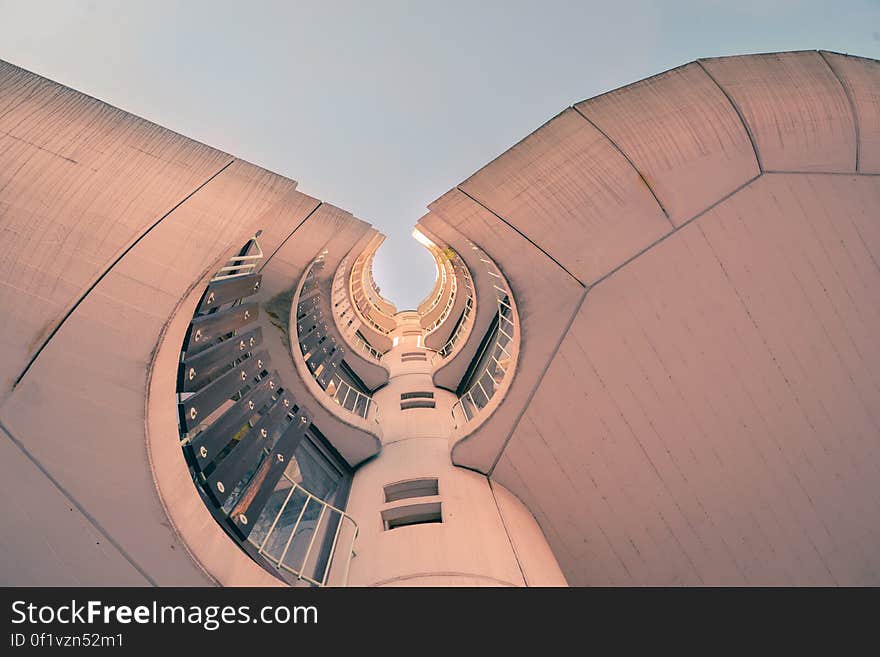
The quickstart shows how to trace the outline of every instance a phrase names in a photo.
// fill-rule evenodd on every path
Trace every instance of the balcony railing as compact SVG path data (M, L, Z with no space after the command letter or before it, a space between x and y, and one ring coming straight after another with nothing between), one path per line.
M263 515L247 540L257 549L258 554L290 574L315 586L325 586L329 584L339 586L347 585L350 558L358 532L357 523L345 512L325 502L305 489L285 473L281 490L284 498L276 513ZM333 561L338 554L349 555L345 562L338 564ZM329 557L322 551L320 545L330 540Z
M320 431L312 425L311 414L284 387L262 347L262 328L255 324L261 305L247 299L259 290L262 275L256 272L257 254L232 258L209 283L195 312L182 347L177 386L180 440L195 483L213 517L253 560L291 584L304 582L310 585L344 584L349 562L357 532L356 524L344 512L309 492L290 475L306 462L315 470L317 458L344 477L345 470L320 455ZM283 521L285 511L296 494L307 500L295 524ZM268 544L283 539L286 552L277 559ZM304 553L297 546L305 540L297 537L312 529ZM252 265L248 273L234 273L244 261ZM318 522L307 525L311 515L317 515ZM302 553L298 567L293 559Z
M476 417L495 395L501 387L506 378L510 375L515 364L515 348L514 341L518 334L516 313L511 300L511 294L504 279L495 266L485 255L481 253L480 260L486 267L486 272L493 280L493 289L498 310L491 329L495 333L486 348L478 358L479 368L473 382L452 406L453 423L455 428L459 428ZM471 246L476 251L480 251L476 245Z
M350 304L346 304L343 311L337 310L343 302L343 298L336 302L333 297L340 297L345 295L345 273L347 269L348 256L345 256L334 275L331 291L331 301L337 322L343 337L347 338L349 345L365 358L378 363L382 357L382 353L371 345L359 334L357 329L352 332L346 332L358 321ZM339 324L346 322L346 310L350 311L352 318L348 319L346 327Z
M330 333L328 321L333 322L332 318L326 319L323 310L322 292L319 283L318 273L324 266L322 254L312 262L307 270L298 296L296 317L297 329L297 337L303 359L318 385L330 396L332 400L350 412L364 419L368 419L374 407L371 396L353 386L345 374L342 363L346 350Z
M445 322L455 302L458 291L458 284L457 277L451 262L444 254L440 255L445 259L441 267L442 277L441 289L437 297L432 303L431 307L428 312L434 309L438 304L442 296L447 280L451 279L451 292L443 309L435 321L425 328L426 334L430 334ZM452 269L451 277L447 272L447 268Z
M211 280L213 282L253 274L263 256L262 250L256 239L252 239L248 244L240 255L230 258L227 262L215 275ZM256 250L252 253L248 252L252 249Z
M456 327L453 333L442 348L437 352L441 358L446 358L452 354L459 339L469 328L469 324L474 308L474 297L473 284L466 266L462 264L460 268L463 278L463 287L467 296L461 318Z

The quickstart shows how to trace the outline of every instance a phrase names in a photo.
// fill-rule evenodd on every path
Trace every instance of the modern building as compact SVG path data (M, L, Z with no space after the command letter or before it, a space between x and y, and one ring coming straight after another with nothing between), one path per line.
M831 52L807 51L699 60L569 107L428 206L413 235L437 262L436 286L417 309L399 310L380 293L370 266L384 236L351 213L297 191L297 183L9 64L0 62L0 475L6 529L0 539L0 583L7 585L488 585L878 585L880 576L880 62Z

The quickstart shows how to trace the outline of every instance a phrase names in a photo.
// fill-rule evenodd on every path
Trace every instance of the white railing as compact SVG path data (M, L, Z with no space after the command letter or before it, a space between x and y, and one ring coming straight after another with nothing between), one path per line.
M367 420L373 405L372 398L351 386L350 384L337 374L332 377L325 390L330 396L332 400L347 410Z
M447 262L449 267L453 269L451 276L451 291L445 306L436 320L429 326L425 328L426 334L430 334L445 322L455 302L458 290L457 279L452 263L447 259L442 268L444 281L443 285L445 288L447 278L446 274ZM431 311L435 307L442 295L442 288L440 295L432 306Z
M459 338L468 328L468 324L474 307L472 294L469 289L468 297L466 301L461 320L452 335L443 347L437 352L441 358L446 358L452 353Z
M347 410L367 420L374 405L370 396L356 389L337 372L332 375L325 387L318 380L318 376L322 369L320 366L313 371L309 368L315 380L334 401ZM297 310L303 293L317 288L317 281L313 279L312 271L315 266L323 262L325 251L312 262L304 275L305 281L300 290L296 303ZM297 327L297 341L305 360L309 360L309 354L305 353L306 348L303 344ZM316 320L322 316L319 306L316 311ZM335 323L334 319L330 318L330 322ZM342 349L342 344L336 348ZM332 305L332 298L329 303Z
M260 260L263 258L263 252L255 236L251 242L257 249L256 253L231 257L223 267L221 267L211 280L211 282L233 278L248 275L254 273Z
M383 353L376 349L357 333L357 327L353 332L349 332L347 327L340 326L340 322L345 320L345 310L338 313L336 309L342 301L335 301L333 296L344 295L344 275L347 269L348 256L346 256L340 264L335 274L331 288L331 304L333 307L334 316L340 321L337 324L343 337L348 339L350 346L366 355L368 359L379 362ZM353 321L358 321L351 304L349 302L347 308L351 309L351 313L356 318L348 321L350 327Z
M282 477L291 485L286 497L263 537L261 527L255 527L248 540L263 558L275 565L277 569L285 571L310 584L320 587L331 585L346 586L358 528L356 521L342 510L324 501L301 486L285 473ZM296 514L295 524L278 526L288 507ZM329 539L332 532L332 540L328 553L319 548L315 552L315 544L319 541L324 543ZM331 572L340 578L331 584ZM302 505L298 511L296 506L300 501ZM312 519L317 511L317 521ZM338 562L337 558L342 558L345 562Z
M489 402L498 390L515 363L514 355L512 351L515 347L513 343L518 330L515 311L512 304L512 296L503 277L497 272L494 263L481 255L480 259L486 266L486 272L494 279L493 288L498 307L494 339L488 348L489 358L470 387L453 405L451 410L454 428L458 428L473 419ZM473 250L477 251L478 247L472 245Z
M379 324L372 318L370 310L374 305L371 300L367 297L364 287L363 278L363 269L364 265L361 259L363 254L356 261L352 268L351 274L349 277L349 295L351 299L353 307L357 310L358 315L362 320L379 333L383 335L389 334L392 329L384 327ZM359 285L355 286L355 279L359 280Z

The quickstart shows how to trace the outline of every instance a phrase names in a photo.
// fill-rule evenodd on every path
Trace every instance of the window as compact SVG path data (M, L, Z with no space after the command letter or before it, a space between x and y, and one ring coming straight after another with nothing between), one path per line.
M442 523L441 502L431 502L429 503L415 504L387 509L382 512L383 528L387 531L402 527L421 524Z
M387 503L409 498L420 497L434 496L438 495L438 478L420 478L389 484L384 487L385 501Z

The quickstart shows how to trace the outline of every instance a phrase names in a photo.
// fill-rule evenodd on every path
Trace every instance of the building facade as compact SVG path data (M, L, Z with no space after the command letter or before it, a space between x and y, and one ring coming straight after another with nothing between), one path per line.
M880 62L828 52L808 51L699 60L569 107L428 206L413 235L438 266L434 289L416 309L399 310L380 293L370 266L384 236L351 213L302 193L290 180L0 61L0 219L4 248L0 309L0 459L9 528L0 541L5 585L529 586L600 585L861 585L880 582L880 191Z

